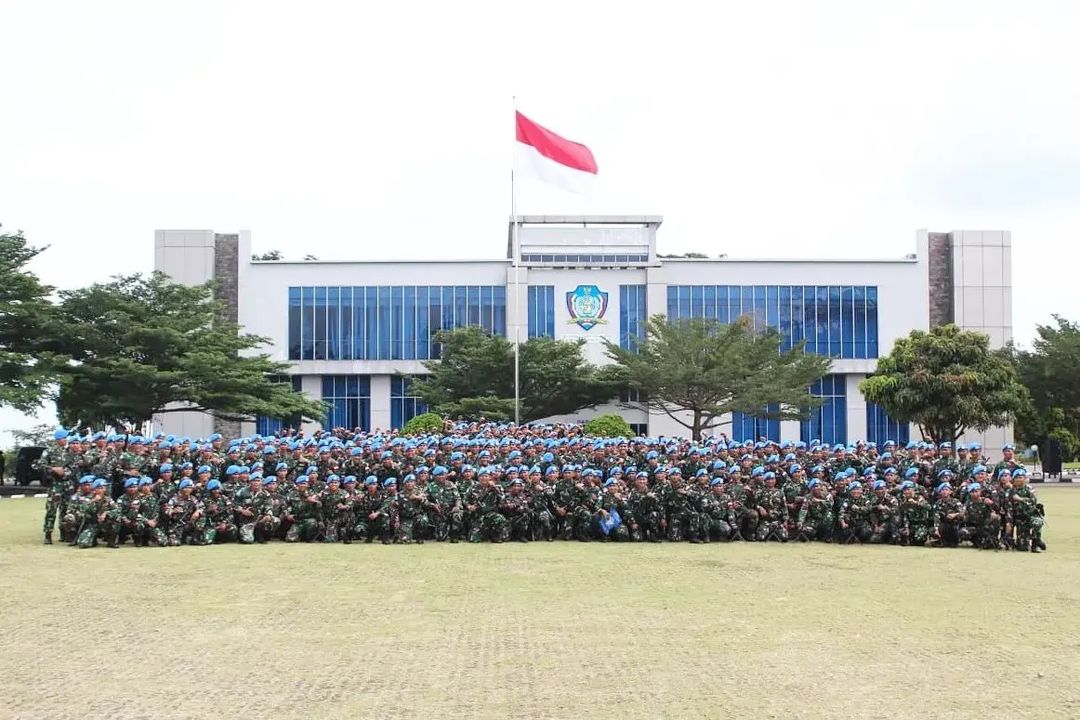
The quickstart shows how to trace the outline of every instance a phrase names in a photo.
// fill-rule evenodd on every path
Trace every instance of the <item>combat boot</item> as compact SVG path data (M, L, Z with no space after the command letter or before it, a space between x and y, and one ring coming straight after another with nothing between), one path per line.
M1031 545L1031 549L1030 551L1037 554L1042 552L1042 551L1039 546L1039 542L1032 542Z
M44 537L43 544L48 545L53 544L52 535L52 531L45 531Z

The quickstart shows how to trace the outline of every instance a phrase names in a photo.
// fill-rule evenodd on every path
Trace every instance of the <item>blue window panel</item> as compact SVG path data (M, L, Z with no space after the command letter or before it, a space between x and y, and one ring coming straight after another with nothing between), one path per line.
M391 329L393 324L392 291L391 286L377 286L376 291L376 316L377 320L376 335L376 354L374 359L391 360Z
M455 295L453 286L443 286L442 291L443 317L442 322L442 329L446 330L455 328Z
M388 336L390 343L390 359L402 359L403 323L403 288L399 286L390 286L390 323Z
M482 327L480 308L480 295L478 286L467 286L467 322L468 326Z
M877 287L866 287L866 297L867 339L867 358L878 358L878 294Z
M416 359L423 360L430 359L429 298L429 286L417 286L416 291Z
M910 439L910 427L908 423L901 423L890 418L881 406L867 401L866 409L867 429L867 440L878 444L879 450L887 441L891 440L901 445L906 444Z
M265 437L267 436L274 435L282 430L285 422L280 419L263 416L257 416L256 421L256 433Z
M339 306L339 318L340 336L338 341L339 345L339 358L343 360L353 360L353 342L352 333L353 329L352 316L352 298L353 290L351 286L344 286L339 288L340 299Z
M846 378L842 375L827 375L811 386L810 393L824 399L823 406L813 411L810 419L801 422L801 438L805 443L817 439L830 445L847 443L847 423Z
M717 287L709 285L704 287L704 317L712 319L717 319Z
M694 318L700 318L704 317L704 307L703 286L695 285L690 288L691 292L690 303L690 316Z
M866 328L866 288L862 286L856 286L852 288L854 322L853 320L854 341L853 345L855 358L862 359L867 357Z
M638 346L636 341L644 335L647 314L646 297L646 287L642 285L622 285L620 289L620 346L626 349L634 349Z
M327 287L314 287L314 360L325 360L327 349Z
M828 290L829 294L829 355L832 357L841 357L842 345L842 314L841 291L840 286L829 286Z
M327 287L326 291L327 303L326 307L327 323L326 358L332 360L340 359L338 353L338 344L340 336L340 287Z
M468 323L468 290L466 286L454 286L454 318L452 327L458 328L465 327Z
M391 376L391 428L399 429L416 415L427 411L427 406L417 397L412 394L412 378L404 376Z
M493 325L493 333L500 336L506 336L506 290L505 286L494 286L493 291L493 306L494 310ZM552 312L552 324L554 321L554 315Z
M803 290L802 286L791 286L791 346L793 347L799 344L804 338Z
M679 286L679 318L692 318L691 303L691 286Z
M752 308L753 318L753 327L757 330L765 329L766 323L766 286L754 286L753 293L753 304Z
M776 286L767 286L766 289L765 321L768 327L779 329L780 324L779 317L779 288Z
M738 412L733 412L732 417L731 439L740 442L748 440L757 441L762 438L779 441L780 425L780 420L766 417L758 417ZM771 404L765 407L765 413L779 413L779 404Z
M370 376L346 375L329 375L322 378L322 399L327 405L327 414L324 425L328 428L338 427L370 429Z
M375 360L379 358L379 324L378 301L378 287L368 285L365 289L366 345L367 349L365 359L370 360Z
M353 287L353 338L354 348L353 357L357 360L362 360L367 358L366 338L367 324L366 320L365 287Z
M841 301L841 340L840 357L845 358L855 358L854 337L854 323L853 290L851 286L840 287Z
M828 287L811 287L815 299L813 311L814 315L815 341L815 352L824 355L828 355L828 333L829 329L828 320Z
M418 288L414 286L404 286L403 293L402 358L408 360L417 359L417 306L416 297Z
M677 286L668 286L667 291L667 318L669 321L678 319L678 290Z
M717 286L717 319L724 324L729 324L731 320L729 305L729 294L730 290L729 286Z
M301 294L301 324L301 350L300 359L305 360L313 359L314 353L314 287L301 287Z
M492 295L492 286L480 286L480 318L482 326L488 334L494 334Z
M792 319L791 299L792 289L790 286L780 286L778 290L778 329L781 335L781 350L785 352L792 348L792 340L793 336Z
M293 360L301 360L302 326L301 316L302 312L301 299L301 289L297 287L290 287L288 291L288 359Z

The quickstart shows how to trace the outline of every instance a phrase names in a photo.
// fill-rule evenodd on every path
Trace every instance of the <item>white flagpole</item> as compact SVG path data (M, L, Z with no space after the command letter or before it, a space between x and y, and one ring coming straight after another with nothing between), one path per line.
M513 144L513 159L511 176L512 198L512 246L514 269L515 316L514 321L514 419L516 424L520 424L520 321L522 316L519 269L520 265L520 252L518 236L517 195L516 181L517 169L517 157L516 120L517 114L516 95L513 99L515 130L515 136Z

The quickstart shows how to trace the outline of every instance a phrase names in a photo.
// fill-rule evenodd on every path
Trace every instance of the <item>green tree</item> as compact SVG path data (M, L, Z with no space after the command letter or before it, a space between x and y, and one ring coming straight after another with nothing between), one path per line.
M57 410L64 424L135 426L150 419L153 414L197 410L228 420L249 420L257 415L285 418L297 416L320 419L324 408L277 380L290 369L288 364L275 362L266 355L254 352L268 342L265 338L241 333L237 325L222 319L221 305L212 298L212 285L187 286L171 282L164 274L156 273L149 277L138 275L115 278L112 282L61 293L60 315L71 330L69 353L73 361L62 374Z
M252 254L252 261L280 261L284 259L284 256L282 252L278 250L273 250L260 254Z
M881 405L894 420L917 423L922 434L937 443L954 441L969 428L981 431L1010 422L1027 405L1028 397L1007 350L991 351L988 336L982 333L963 330L952 324L933 328L928 332L914 330L905 338L898 339L889 355L879 359L876 372L861 383L860 387L867 400Z
M633 435L632 430L624 418L616 414L603 414L585 422L583 428L585 433L590 436L599 437L629 437Z
M430 375L415 378L412 389L434 412L447 416L473 419L510 420L514 418L514 346L504 337L487 335L481 328L471 327L440 332L436 338L442 345L442 359L424 362ZM584 341L559 341L548 338L534 338L522 344L519 349L521 420L527 422L595 406L614 399L626 384L617 370L609 367L598 368L586 361L583 354Z
M43 249L29 246L21 233L0 233L0 343L0 403L27 412L37 408L49 393L50 384L54 381L58 358L56 351L64 329L57 321L55 308L50 298L53 288L44 284L26 267Z
M1080 385L1076 381L1080 368L1080 325L1054 314L1054 325L1039 325L1030 351L1013 350L1013 356L1021 381L1028 390L1031 402L1029 407L1018 413L1015 428L1016 435L1026 444L1044 444L1049 438L1060 442L1064 459L1075 459L1080 451Z
M822 402L809 394L808 387L829 371L830 359L804 352L803 345L781 352L781 337L775 329L754 331L746 317L729 324L698 318L668 322L663 315L653 315L647 322L645 337L629 350L607 340L607 353L625 372L630 386L646 392L648 406L663 413L690 430L694 439L700 439L703 432L725 423L722 416L734 412L785 419L804 418ZM762 408L773 403L779 404L780 411L768 414Z
M441 433L444 429L444 420L442 416L432 412L427 412L415 416L408 421L401 430L401 433L405 435L414 435L434 433Z

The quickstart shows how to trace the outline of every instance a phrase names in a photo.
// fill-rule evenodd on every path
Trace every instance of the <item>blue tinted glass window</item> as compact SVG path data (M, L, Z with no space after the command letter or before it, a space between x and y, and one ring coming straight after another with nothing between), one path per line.
M866 287L866 294L867 341L867 358L878 358L878 289L875 287Z
M340 336L340 287L330 287L326 289L327 305L327 343L326 358L332 360L340 359L338 351L338 344Z
M853 323L854 339L853 347L854 351L853 358L867 358L866 327L866 288L862 286L854 286L852 290L852 302L854 319Z
M781 350L785 352L791 349L793 335L791 305L791 300L792 288L789 286L780 286L778 292L778 300L779 304L778 313L778 327L782 339Z
M301 288L297 287L290 287L288 291L288 336L289 340L288 355L289 360L301 360L302 322Z
M327 342L327 287L314 287L314 360L326 360Z
M678 311L678 286L668 286L667 291L667 320L675 320L679 318Z
M417 358L416 350L417 346L416 337L417 326L416 319L416 296L417 288L413 286L405 286L403 298L403 331L402 354L403 359L412 360Z
M703 286L696 285L690 287L690 317L696 318L700 318L704 317L704 303Z
M811 386L810 393L824 399L823 405L812 412L810 419L801 422L801 438L805 443L816 439L831 445L847 443L847 424L846 381L844 375L828 375Z

